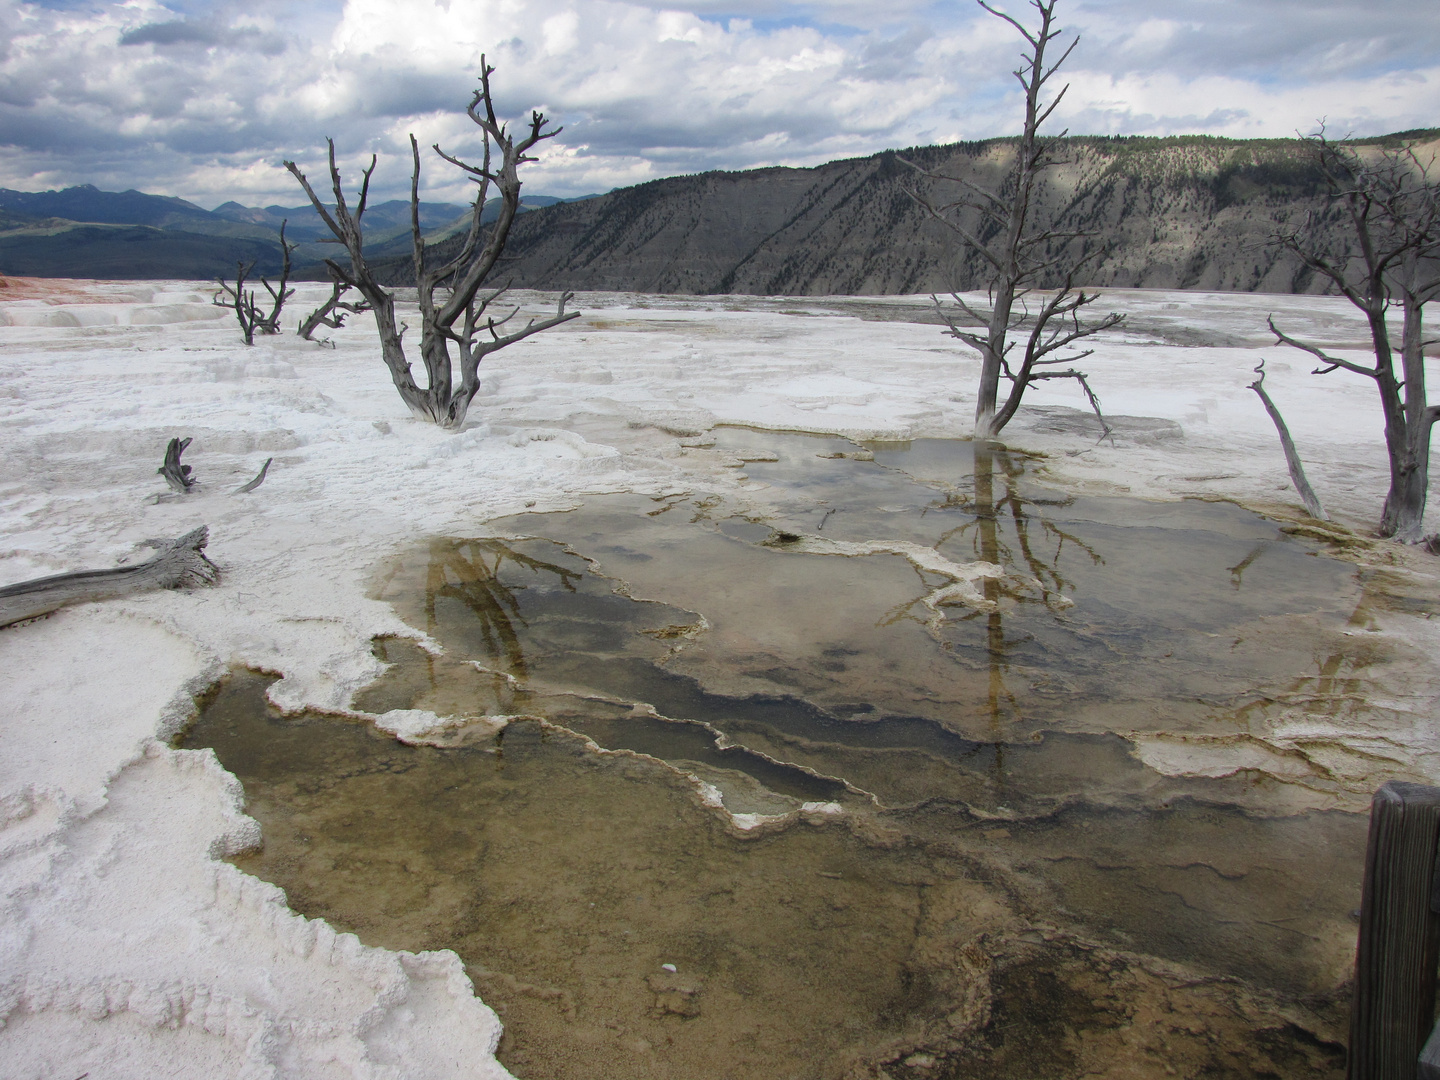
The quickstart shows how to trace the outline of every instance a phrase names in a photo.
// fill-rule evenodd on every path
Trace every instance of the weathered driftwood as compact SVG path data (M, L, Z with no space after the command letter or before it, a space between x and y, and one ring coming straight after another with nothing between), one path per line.
M188 493L197 481L191 475L191 466L182 465L180 459L183 452L193 440L188 437L183 439L173 438L168 443L163 465L157 471L172 489L181 494Z
M256 477L236 490L233 494L247 493L259 487L263 482L266 477L269 468L274 459L271 457L266 460Z
M1440 838L1440 788L1391 780L1378 790L1372 803L1356 958L1355 989L1352 1004L1348 1080L1413 1080L1417 1074L1417 1061L1433 1023L1438 959L1440 955L1440 914L1436 913L1435 876L1437 842Z
M160 550L155 557L143 563L111 569L82 571L31 580L0 588L0 627L49 613L71 604L104 600L158 588L180 588L215 584L219 578L219 569L205 555L203 550L208 542L208 526L202 526L176 539L149 542Z
M1265 374L1263 358L1255 370L1260 377L1248 387L1256 392L1276 427L1292 481L1303 502L1307 512L1312 518L1328 521L1328 516L1308 481L1296 449L1287 427L1277 407L1263 387Z

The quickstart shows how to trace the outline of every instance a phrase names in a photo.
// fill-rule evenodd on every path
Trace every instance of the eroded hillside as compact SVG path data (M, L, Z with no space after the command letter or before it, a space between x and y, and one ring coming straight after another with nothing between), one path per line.
M1013 139L881 153L806 169L777 168L670 178L535 212L517 221L507 250L515 286L703 294L898 294L984 286L978 256L962 251L905 191L921 178L906 162L996 188L1014 151ZM1195 136L1166 138L1078 138L1066 141L1065 163L1050 171L1039 210L1057 231L1090 233L1074 245L1102 247L1082 283L1096 286L1279 292L1320 292L1322 284L1267 242L1279 222L1327 210L1310 143L1298 139L1238 141ZM1427 130L1358 143L1364 154L1404 138L1418 139L1422 158L1440 148L1440 132ZM406 284L408 259L387 267L388 281Z

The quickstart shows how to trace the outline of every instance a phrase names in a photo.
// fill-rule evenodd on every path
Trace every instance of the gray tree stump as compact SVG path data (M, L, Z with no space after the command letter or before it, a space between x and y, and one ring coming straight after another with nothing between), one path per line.
M163 465L157 471L172 489L181 494L188 493L197 481L191 475L192 470L190 466L182 464L180 460L182 453L193 440L188 437L183 439L173 438L168 443Z
M143 563L111 569L82 571L31 580L0 588L0 627L49 613L67 605L109 599L158 588L172 589L215 584L219 579L219 569L205 555L203 550L208 541L208 526L202 526L174 540L150 542L160 549L155 557Z

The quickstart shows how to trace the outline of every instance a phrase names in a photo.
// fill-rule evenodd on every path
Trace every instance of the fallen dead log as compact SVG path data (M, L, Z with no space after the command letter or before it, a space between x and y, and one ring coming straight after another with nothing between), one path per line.
M158 588L184 588L218 583L220 570L203 554L208 538L208 526L201 526L174 540L150 541L160 551L155 557L143 563L110 569L82 571L31 580L0 588L0 627L49 613L67 605L109 599Z

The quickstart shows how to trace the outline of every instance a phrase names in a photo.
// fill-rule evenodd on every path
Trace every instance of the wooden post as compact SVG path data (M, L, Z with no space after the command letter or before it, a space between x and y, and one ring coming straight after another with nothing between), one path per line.
M1440 788L1391 780L1378 790L1372 802L1356 959L1355 988L1351 1020L1348 1080L1416 1080L1419 1056L1433 1025L1437 964L1440 960L1440 914L1436 914L1436 857L1440 828Z

